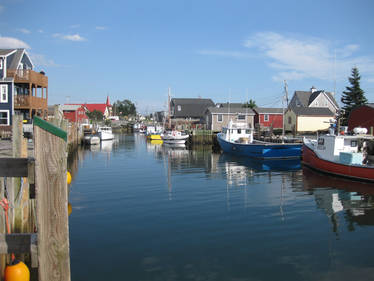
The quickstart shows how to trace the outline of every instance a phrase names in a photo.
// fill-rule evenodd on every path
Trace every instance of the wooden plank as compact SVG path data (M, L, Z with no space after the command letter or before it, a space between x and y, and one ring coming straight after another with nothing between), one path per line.
M67 132L40 118L35 116L34 119L34 126L40 127L41 128L56 136L57 136L66 141L67 141Z
M71 281L70 270L69 235L67 205L68 205L67 182L66 176L67 172L67 142L63 139L38 126L34 126L34 144L35 166L36 202L37 209L38 243L39 281Z
M30 160L27 158L0 158L0 177L27 177L28 175L28 164Z
M35 233L15 233L13 234L0 234L0 254L8 254L12 253L16 254L29 253L31 252L31 247L36 245L37 243L37 234Z

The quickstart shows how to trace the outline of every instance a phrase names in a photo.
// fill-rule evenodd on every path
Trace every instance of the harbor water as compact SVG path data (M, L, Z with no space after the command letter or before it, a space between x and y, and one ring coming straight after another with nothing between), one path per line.
M115 140L80 150L69 161L69 168L73 175L73 181L69 188L69 201L72 207L72 212L69 218L72 281L85 280L135 280L231 280L235 281L292 280L372 280L374 275L374 185L343 180L317 173L302 166L299 160L264 162L215 153L207 148L188 149L147 142L143 135L138 134L117 135Z

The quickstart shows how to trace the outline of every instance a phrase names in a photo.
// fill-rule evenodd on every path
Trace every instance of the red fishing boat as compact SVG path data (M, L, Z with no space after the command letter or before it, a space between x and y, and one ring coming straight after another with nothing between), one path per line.
M304 139L303 144L302 160L304 165L308 166L313 169L338 176L359 180L374 182L374 168L373 155L370 155L371 151L370 147L374 141L374 137L372 136L360 134L354 135L342 135L328 134L326 135L319 136L317 140Z

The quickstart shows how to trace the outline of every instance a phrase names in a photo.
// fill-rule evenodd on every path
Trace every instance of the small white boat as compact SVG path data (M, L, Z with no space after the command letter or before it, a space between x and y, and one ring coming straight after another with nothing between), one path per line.
M100 137L101 141L107 140L111 140L114 139L114 136L112 132L112 128L110 127L99 127L97 131Z
M89 145L100 144L100 137L96 135L85 135L84 138L84 143Z
M174 130L172 131L168 131L165 133L161 135L161 137L164 143L175 144L185 144L185 143L189 137L189 134L184 133L179 131Z

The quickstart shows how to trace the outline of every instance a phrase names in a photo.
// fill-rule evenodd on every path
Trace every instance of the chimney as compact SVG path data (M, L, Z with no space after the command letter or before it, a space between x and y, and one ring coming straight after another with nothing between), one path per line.
M311 93L313 93L318 90L313 86L311 88Z

